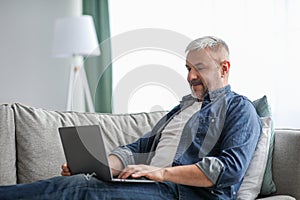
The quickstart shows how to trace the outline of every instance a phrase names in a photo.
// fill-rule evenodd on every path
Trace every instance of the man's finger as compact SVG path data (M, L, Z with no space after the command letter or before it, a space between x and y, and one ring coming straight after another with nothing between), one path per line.
M125 179L131 176L132 174L137 172L139 170L137 170L135 165L131 165L127 166L119 175L118 178Z

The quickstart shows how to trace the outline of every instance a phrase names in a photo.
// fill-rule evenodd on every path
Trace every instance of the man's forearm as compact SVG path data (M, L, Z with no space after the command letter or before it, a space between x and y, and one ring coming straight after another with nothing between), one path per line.
M163 173L164 181L168 181L186 185L202 187L209 187L214 185L199 168L195 165L186 165L184 166L180 166L165 168Z

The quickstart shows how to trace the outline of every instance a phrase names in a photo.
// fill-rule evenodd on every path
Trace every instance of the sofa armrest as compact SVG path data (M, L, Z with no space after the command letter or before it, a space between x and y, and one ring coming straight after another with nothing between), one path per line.
M7 185L16 184L17 179L16 172L16 157L15 134L15 128L13 111L10 104L4 104L0 105L0 185Z
M273 178L276 185L277 190L276 194L287 194L292 196L296 198L296 199L300 199L300 161L299 157L300 151L300 130L292 129L275 129L275 136L273 158Z

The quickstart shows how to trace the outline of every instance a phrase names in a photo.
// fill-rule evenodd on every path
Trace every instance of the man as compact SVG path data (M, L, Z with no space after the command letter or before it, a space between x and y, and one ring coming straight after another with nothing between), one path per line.
M160 120L151 131L132 144L116 148L109 156L109 161L114 175L123 178L131 177L135 178L144 177L158 182L152 183L112 183L104 182L93 177L84 175L71 176L68 166L64 164L61 169L63 177L59 177L30 184L0 187L0 198L3 193L5 197L14 198L17 190L20 197L42 199L70 198L83 199L197 199L234 199L253 155L261 130L260 121L252 104L247 98L231 91L228 81L230 66L228 45L222 40L215 37L207 36L193 41L187 46L186 67L188 71L187 79L193 94L183 97L181 103Z

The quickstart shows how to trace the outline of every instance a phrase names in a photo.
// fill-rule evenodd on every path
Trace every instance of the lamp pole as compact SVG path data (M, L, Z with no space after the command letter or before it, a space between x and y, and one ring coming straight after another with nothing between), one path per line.
M85 94L85 99L87 103L89 113L90 112L95 112L94 106L89 86L85 69L83 65L78 64L74 64L71 66L70 73L68 90L67 105L67 110L69 111L74 109L72 109L73 101L73 96L74 92L75 84L79 77L80 77L83 85L83 89Z

